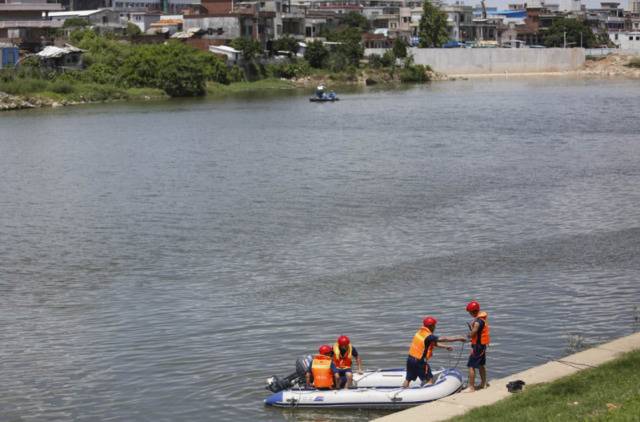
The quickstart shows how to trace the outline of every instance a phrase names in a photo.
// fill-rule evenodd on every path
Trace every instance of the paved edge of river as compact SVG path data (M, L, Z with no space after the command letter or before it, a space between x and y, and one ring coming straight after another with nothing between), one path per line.
M379 422L386 422L441 421L462 415L472 409L493 404L511 395L506 388L507 383L514 380L524 380L527 386L542 383L547 383L578 372L585 369L600 365L615 359L630 351L640 349L640 333L637 333L561 358L500 379L490 380L491 387L472 393L461 393L392 414L375 420Z

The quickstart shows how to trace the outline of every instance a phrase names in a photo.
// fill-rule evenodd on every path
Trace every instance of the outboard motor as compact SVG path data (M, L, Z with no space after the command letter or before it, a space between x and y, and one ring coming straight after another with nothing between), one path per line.
M280 378L275 375L267 379L266 389L274 393L291 388L296 385L300 385L305 383L305 376L313 359L311 355L296 359L296 372L293 373L283 378Z
M298 376L304 378L310 367L313 360L313 356L309 355L307 355L307 356L299 358L296 361L296 372Z

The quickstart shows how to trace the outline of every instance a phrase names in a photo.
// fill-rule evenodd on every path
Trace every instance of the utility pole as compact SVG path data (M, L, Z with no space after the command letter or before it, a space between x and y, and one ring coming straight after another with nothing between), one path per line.
M580 46L582 49L583 45L583 35L581 31L580 33Z
M564 31L563 34L563 48L567 49L566 48L566 31Z

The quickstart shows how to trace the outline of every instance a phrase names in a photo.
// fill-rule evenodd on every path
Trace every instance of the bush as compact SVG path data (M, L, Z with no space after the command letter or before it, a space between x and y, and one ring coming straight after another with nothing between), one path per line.
M348 57L344 54L336 52L337 53L332 53L329 57L327 61L326 67L330 70L334 72L341 72L345 70L350 64Z
M82 79L86 81L101 84L117 84L119 77L115 69L112 68L103 63L97 63L90 66L83 72Z
M329 55L329 52L326 48L321 41L315 41L308 44L304 54L304 58L305 58L311 67L317 68L321 68L324 66L327 59Z
M41 79L23 78L17 78L10 81L0 83L0 91L2 91L12 95L26 95L46 91L49 85L47 81Z
M369 67L376 69L383 67L382 61L382 57L380 55L376 54L371 54L368 58Z
M70 82L62 80L57 80L50 85L49 90L56 93L63 94L69 94L73 92L74 92L74 86Z
M401 82L406 83L419 83L428 82L429 78L426 72L429 68L425 66L421 65L414 65L411 61L407 60L404 67L399 74Z
M244 60L249 62L254 60L256 57L262 53L262 49L260 43L252 39L246 38L237 38L231 41L231 46L237 50L241 51L243 56Z
M241 68L236 65L234 65L228 72L228 78L229 82L241 82L246 80L245 75Z
M632 58L628 64L625 66L635 68L640 68L640 57L634 57L636 58Z
M405 40L401 38L398 38L394 41L392 51L395 58L400 58L402 59L407 57L407 44Z
M284 78L288 79L297 78L308 75L310 72L310 68L309 64L305 61L297 61L289 63L289 62L284 63L272 64L267 66L267 74L272 77L280 78Z
M78 27L85 27L90 25L89 21L83 18L77 17L66 18L63 24L63 28Z
M386 68L395 66L396 62L396 58L392 50L387 50L382 56L374 54L369 57L369 66L375 69L382 68Z
M396 57L393 51L391 50L387 50L382 57L382 63L384 67L390 67L395 65L396 63Z
M136 25L130 22L127 23L126 31L126 35L129 37L133 37L142 34L142 30Z
M351 27L338 31L332 33L327 37L329 41L339 42L338 46L337 44L335 53L330 55L339 54L345 57L350 65L358 66L360 59L362 59L364 52L364 48L361 43L361 33L359 29Z
M292 37L287 35L277 40L274 40L272 44L272 51L286 51L291 53L294 55L296 54L299 48L297 40Z

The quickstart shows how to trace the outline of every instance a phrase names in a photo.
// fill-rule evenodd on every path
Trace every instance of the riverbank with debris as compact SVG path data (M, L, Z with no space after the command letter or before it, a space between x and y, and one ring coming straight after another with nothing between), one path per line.
M333 73L327 72L316 72L300 78L286 79L267 78L253 82L239 82L227 84L211 83L207 84L206 95L210 97L218 97L280 91L309 90L320 84L335 87L345 86L356 87L379 86L393 88L407 82L420 82L403 80L401 67L389 69L379 69L363 68L348 72ZM0 85L0 111L47 107L56 107L72 105L118 101L144 101L168 99L168 95L161 90L149 88L140 88L123 90L112 87L102 87L94 84L90 87L53 87L54 91L45 91L22 95L12 95L2 91ZM563 77L588 78L615 78L640 79L640 67L628 66L637 56L622 54L613 54L597 58L589 58L581 68L574 71L524 73L512 73L444 74L425 67L423 82L432 81L450 81L460 79L511 77Z

